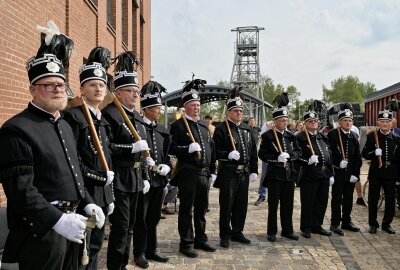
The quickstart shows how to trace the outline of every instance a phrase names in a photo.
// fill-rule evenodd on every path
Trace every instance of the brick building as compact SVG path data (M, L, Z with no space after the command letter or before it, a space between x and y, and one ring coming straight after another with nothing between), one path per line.
M40 34L36 29L36 25L46 26L49 19L53 20L60 30L75 42L75 47L70 60L70 66L67 75L68 82L75 95L79 95L79 77L78 70L94 46L103 46L111 50L112 57L123 51L133 51L140 56L141 64L137 71L140 83L146 82L150 79L151 69L150 36L151 0L33 0L29 1L21 0L0 0L0 125L2 125L5 121L25 108L31 97L28 88L29 84L25 66L28 59L36 53L39 47L41 38ZM0 207L6 207L6 198L0 184ZM113 67L110 67L109 71L111 78L113 74Z

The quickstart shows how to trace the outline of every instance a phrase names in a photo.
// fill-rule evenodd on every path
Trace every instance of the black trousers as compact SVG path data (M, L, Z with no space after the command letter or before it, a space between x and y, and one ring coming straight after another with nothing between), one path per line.
M277 235L277 217L278 205L280 202L280 218L282 230L282 234L293 234L293 227L292 216L293 212L294 192L294 182L274 181L270 179L268 182L268 218L267 235Z
M208 240L207 236L205 232L206 224L205 214L208 207L208 194L209 178L203 175L197 174L190 170L186 170L179 173L179 182L178 186L179 190L179 197L180 201L178 219L178 229L180 237L180 247L186 248L191 246L195 243L206 243ZM193 222L194 224L194 232L193 229Z
M342 179L336 179L335 177L335 181L332 187L331 210L331 225L336 226L340 225L340 221L343 224L347 224L351 222L351 217L350 217L352 209L353 203L353 196L355 185L355 183L351 183Z
M219 227L220 231L220 238L225 239L242 234L243 231L247 213L248 202L248 198L249 176L244 173L233 173L231 174L225 174L219 175L220 189L219 197L220 211Z
M70 270L74 270L78 269L78 262L81 258L78 257L79 248L79 244L69 241L68 240L51 229L40 239L35 237L30 233L21 246L18 252L18 261L20 270L33 270L42 269L57 270L61 269Z
M300 184L301 213L301 221L300 228L302 232L309 232L312 230L318 230L322 229L323 221L327 206L328 201L329 189L329 178L322 178L316 181L306 181L302 180Z
M369 179L368 209L369 217L369 225L379 227L379 224L377 220L377 209L379 198L381 188L383 187L385 196L385 205L384 216L382 222L382 227L389 226L393 220L393 217L395 213L395 179L382 179L376 178L374 179Z
M131 224L135 222L136 216L136 209L138 198L138 193L129 193L118 190L114 190L115 199L114 206L115 204L114 212L109 216L110 226L110 230L108 247L107 252L107 268L110 270L120 270L124 266L128 265L129 255L124 253L126 248L128 237L128 232Z
M137 211L136 220L133 230L133 247L134 245L133 255L136 257L143 254L151 254L155 252L157 247L157 226L160 220L164 186L159 187L151 187L147 194L140 193L137 207ZM128 238L128 243L130 243L130 239ZM131 233L129 237L132 237Z

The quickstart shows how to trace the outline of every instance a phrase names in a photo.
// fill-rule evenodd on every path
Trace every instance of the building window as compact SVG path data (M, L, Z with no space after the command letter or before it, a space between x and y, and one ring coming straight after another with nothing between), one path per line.
M138 54L138 44L137 40L138 36L138 23L137 25L138 19L138 9L139 7L136 0L133 0L133 2L132 9L133 7L132 14L132 51L137 54Z
M115 0L107 0L107 22L115 31Z
M121 18L122 38L123 43L127 46L128 44L128 19L127 21L128 15L128 5L127 0L122 0L122 14Z

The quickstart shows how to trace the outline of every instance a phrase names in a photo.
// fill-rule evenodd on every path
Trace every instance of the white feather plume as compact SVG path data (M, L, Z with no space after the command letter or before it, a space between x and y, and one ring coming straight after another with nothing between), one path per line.
M48 28L37 25L36 27L37 29L40 33L44 33L46 34L45 41L46 45L49 45L54 35L59 35L61 34L59 29L55 23L51 20L49 20L47 26L48 24Z

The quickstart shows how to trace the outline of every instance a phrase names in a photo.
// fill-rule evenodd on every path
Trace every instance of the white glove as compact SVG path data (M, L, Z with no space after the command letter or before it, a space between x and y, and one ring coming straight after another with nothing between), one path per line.
M217 177L217 175L215 174L211 174L210 178L211 186L212 187Z
M84 221L88 220L87 219L87 218L81 215L73 213L69 214L64 213L58 221L53 227L53 228L56 232L72 242L80 243L81 245L82 241L80 240L84 239L84 232L86 227L86 223Z
M149 150L149 148L148 144L146 140L141 140L137 141L138 142L132 144L132 152L130 153L136 153L141 152L145 150Z
M350 179L350 183L355 183L359 180L358 179L356 176L352 175L351 175Z
M255 173L251 173L249 176L249 178L250 182L254 182L258 179L258 175Z
M108 211L107 215L111 215L113 213L115 206L113 202L109 205L108 206Z
M313 155L309 158L308 165L310 165L315 163L319 163L318 159L318 155Z
M347 168L348 163L349 162L345 160L341 160L339 166L341 169Z
M396 186L400 185L400 182L398 182L396 181L395 185L398 185Z
M287 159L291 157L290 156L287 152L282 152L280 155L285 158Z
M378 156L382 156L382 149L381 148L377 148L376 150L375 148L375 155Z
M196 141L195 143L191 143L189 146L188 152L190 153L197 152L201 151L201 147Z
M150 157L146 157L146 161L144 162L146 162L146 166L152 167L155 166L155 161L149 156Z
M282 152L278 157L278 162L286 163L287 161L287 159L283 154Z
M238 151L234 150L235 151L231 151L228 156L229 161L230 160L234 160L238 161L240 158L240 153Z
M171 169L168 165L164 164L160 164L158 168L158 174L160 174L162 176L166 176L171 170Z
M150 184L148 180L144 180L143 182L144 184L143 191L142 189L143 194L149 193L148 192L150 188Z
M84 207L84 209L85 213L90 216L91 216L93 212L96 214L96 227L100 228L99 229L103 227L105 220L105 216L101 208L98 206L94 204L89 204Z
M114 172L112 171L108 171L106 172L107 174L107 180L105 185L107 186L108 185L112 183L114 178Z
M333 176L331 176L329 180L330 187L331 186L333 185L335 181Z

